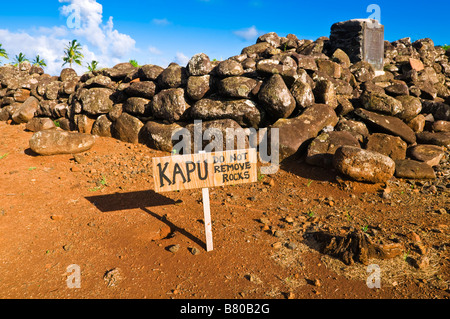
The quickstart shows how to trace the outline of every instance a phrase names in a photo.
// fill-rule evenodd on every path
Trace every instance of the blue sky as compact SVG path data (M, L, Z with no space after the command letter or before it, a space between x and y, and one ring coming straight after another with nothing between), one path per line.
M61 68L61 57L65 46L71 39L77 39L83 45L86 63L97 59L101 66L109 67L119 62L135 59L141 64L154 64L165 66L174 61L184 65L193 54L204 52L211 58L221 60L240 53L243 47L253 44L258 36L267 32L275 32L282 36L292 33L303 39L315 39L321 36L328 36L331 25L336 22L356 18L367 18L374 12L366 12L369 4L379 5L381 22L385 27L385 38L390 41L409 36L414 40L426 37L432 38L436 45L450 43L448 16L450 1L445 0L411 1L387 1L371 0L349 1L255 0L186 0L182 1L126 0L42 0L38 1L20 0L20 6L14 1L3 1L0 16L0 42L12 58L21 51L31 58L38 54L48 63L47 72L57 74ZM79 13L79 28L71 28L70 19L75 11ZM80 72L87 70L84 66L76 69ZM9 62L1 59L0 63Z

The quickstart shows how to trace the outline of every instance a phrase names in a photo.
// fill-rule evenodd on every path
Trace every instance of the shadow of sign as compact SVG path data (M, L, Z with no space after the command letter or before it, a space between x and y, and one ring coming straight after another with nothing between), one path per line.
M104 213L125 210L140 209L151 216L161 221L170 227L172 233L177 232L183 235L200 246L202 247L206 247L206 243L184 229L177 226L156 213L148 209L150 207L166 206L175 204L174 200L151 190L146 190L144 191L140 191L124 193L117 193L85 197L89 201L98 209Z
M175 204L175 201L167 197L157 193L152 190L147 190L143 191L140 191L124 193L116 193L104 195L92 196L86 197L86 199L103 212L108 212L140 208L147 207L166 206Z

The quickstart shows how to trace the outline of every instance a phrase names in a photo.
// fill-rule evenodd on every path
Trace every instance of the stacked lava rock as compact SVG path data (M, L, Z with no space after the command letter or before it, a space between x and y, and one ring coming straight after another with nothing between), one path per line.
M435 178L433 167L439 164L450 144L450 74L449 53L434 45L430 39L423 39L412 43L408 38L385 44L385 74L376 76L371 64L363 61L352 63L346 53L340 49L330 52L327 48L328 38L322 37L315 41L299 39L293 34L281 37L274 33L268 33L258 38L257 43L243 49L240 54L223 61L212 61L203 53L194 55L185 67L172 62L166 69L152 64L138 67L125 63L79 76L72 69L64 69L59 76L49 76L40 69L23 62L19 67L5 66L0 68L0 120L27 124L27 129L37 131L52 128L55 123L63 129L100 136L113 137L129 143L145 143L153 148L170 152L173 146L172 134L183 128L193 130L193 120L203 120L203 129L216 128L225 133L226 128L279 128L279 143L281 160L305 154L307 163L329 168L334 167L341 173L360 181L383 182L393 176L409 178Z

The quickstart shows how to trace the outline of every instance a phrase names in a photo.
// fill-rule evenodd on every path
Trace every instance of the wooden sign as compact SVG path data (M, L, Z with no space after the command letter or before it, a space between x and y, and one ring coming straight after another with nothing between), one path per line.
M203 153L162 157L153 159L153 171L155 187L155 192L162 192L200 188L205 188L254 182L257 182L257 156L256 149L245 149L211 153Z

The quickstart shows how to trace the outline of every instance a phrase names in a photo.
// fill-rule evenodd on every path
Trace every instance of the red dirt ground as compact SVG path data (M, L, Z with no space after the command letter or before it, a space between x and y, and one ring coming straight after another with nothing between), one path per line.
M163 299L260 299L396 298L449 299L449 189L429 193L425 187L395 179L389 185L391 199L383 199L380 194L386 185L372 185L337 179L334 172L308 166L300 159L284 165L276 175L261 177L257 183L211 189L211 205L215 250L209 253L205 251L201 189L159 194L153 192L151 157L168 155L141 145L126 144L110 138L99 138L92 149L75 158L71 155L45 157L34 155L27 144L33 133L25 131L24 125L9 125L0 121L0 298L5 299L140 298ZM320 253L302 236L310 229L335 231L343 235L353 228L364 230L387 243L399 242L405 245L405 254L390 260L370 260L381 268L381 288L369 289L365 281L369 275L366 266L358 264L347 266L339 260ZM81 288L69 288L67 266L77 264L81 270ZM428 250L424 253L429 259L429 265L421 269L415 268L413 262L422 256L412 236L413 231ZM180 245L177 252L168 251L172 245ZM191 248L196 248L199 253L194 255ZM114 269L109 278L104 274Z

